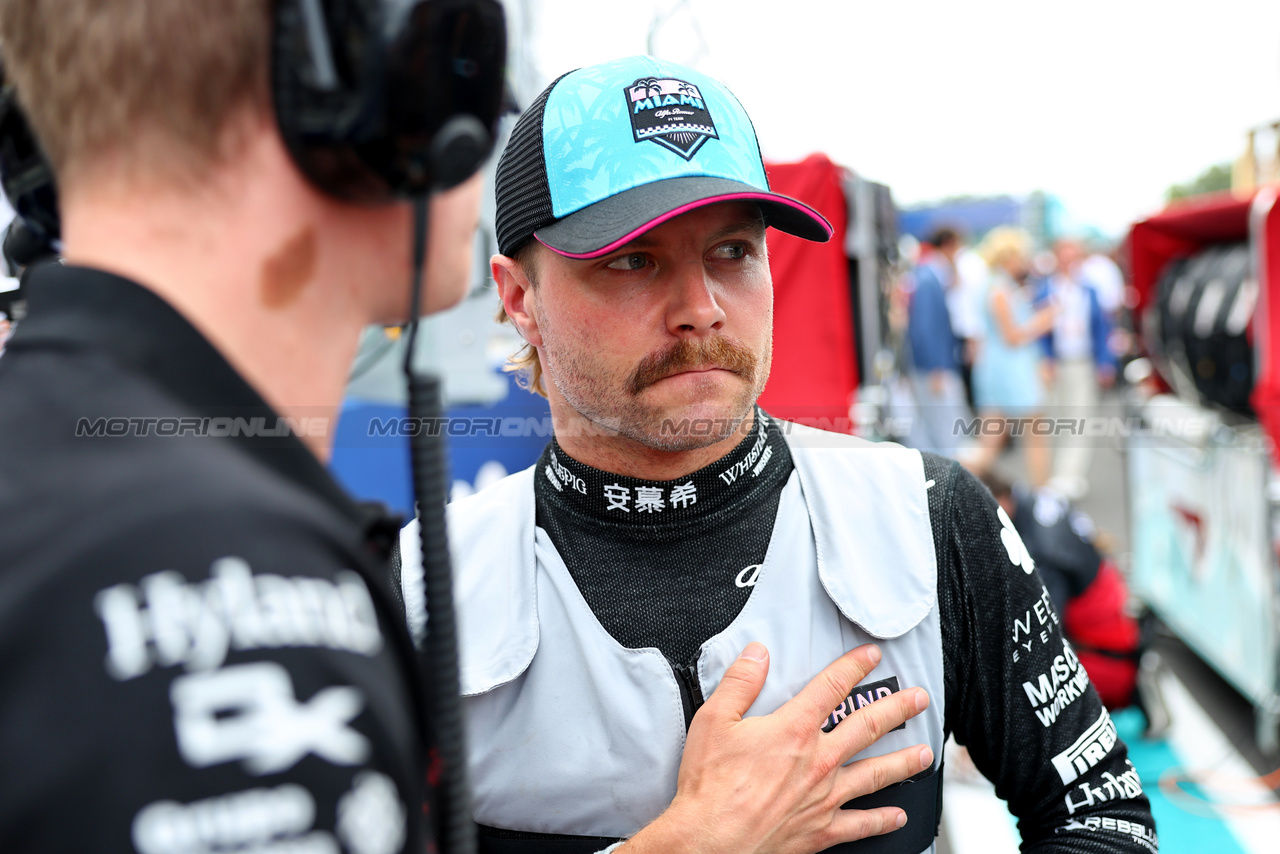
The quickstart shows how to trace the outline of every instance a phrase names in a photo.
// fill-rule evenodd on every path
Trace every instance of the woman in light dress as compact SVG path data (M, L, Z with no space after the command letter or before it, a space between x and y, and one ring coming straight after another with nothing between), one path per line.
M1047 400L1042 374L1043 351L1038 340L1052 329L1055 310L1052 306L1037 307L1033 302L1033 289L1027 282L1030 269L1030 237L1021 229L1002 227L990 231L979 250L991 271L985 302L986 334L973 364L972 381L975 404L982 421L979 451L968 461L970 468L980 473L992 468L1010 434L1016 435L1025 455L1027 478L1034 487L1042 487L1050 475L1049 437L1043 433L1047 421L1040 421Z

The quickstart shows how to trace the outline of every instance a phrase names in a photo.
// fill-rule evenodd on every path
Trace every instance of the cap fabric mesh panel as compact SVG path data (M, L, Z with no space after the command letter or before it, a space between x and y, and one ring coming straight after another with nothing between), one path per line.
M495 225L499 252L510 257L530 238L536 229L555 221L550 192L546 178L542 122L547 101L553 89L565 75L563 75L544 90L518 120L497 167L495 192L497 213Z

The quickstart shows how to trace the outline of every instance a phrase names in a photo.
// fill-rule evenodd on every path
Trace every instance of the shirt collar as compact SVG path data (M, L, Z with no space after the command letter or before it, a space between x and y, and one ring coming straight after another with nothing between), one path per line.
M925 264L934 270L939 279L941 285L945 288L949 288L953 282L955 275L955 267L947 258L940 253L933 253L925 260Z
M778 426L759 406L750 433L722 458L686 476L668 481L654 481L605 472L571 458L552 437L537 466L536 490L545 502L604 521L630 524L681 523L692 518L703 518L726 507L753 501L770 489L780 489L792 469L789 452Z
M125 278L99 270L54 263L32 270L27 314L6 347L13 352L28 350L76 350L90 352L115 361L122 369L145 377L200 417L262 418L274 425L280 416L185 317L153 292ZM229 441L264 466L317 496L353 522L379 550L393 520L373 507L356 503L295 434L276 436L230 436L209 441Z

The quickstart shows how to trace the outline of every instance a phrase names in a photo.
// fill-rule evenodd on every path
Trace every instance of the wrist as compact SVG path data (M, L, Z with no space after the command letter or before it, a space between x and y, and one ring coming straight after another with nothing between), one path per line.
M707 821L707 816L694 814L687 810L681 798L677 795L671 805L653 821L615 850L615 854L717 854L730 849L717 846L706 834L712 823Z

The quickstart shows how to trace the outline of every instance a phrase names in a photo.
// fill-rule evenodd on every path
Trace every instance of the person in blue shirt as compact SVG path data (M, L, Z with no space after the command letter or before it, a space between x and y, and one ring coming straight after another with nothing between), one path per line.
M960 368L959 342L953 331L945 294L955 283L956 273L954 260L962 245L959 233L945 226L935 231L927 242L932 249L914 271L914 288L909 309L908 328L911 362L910 377L916 404L916 415L909 442L920 449L955 457L960 446L958 422L970 420Z

